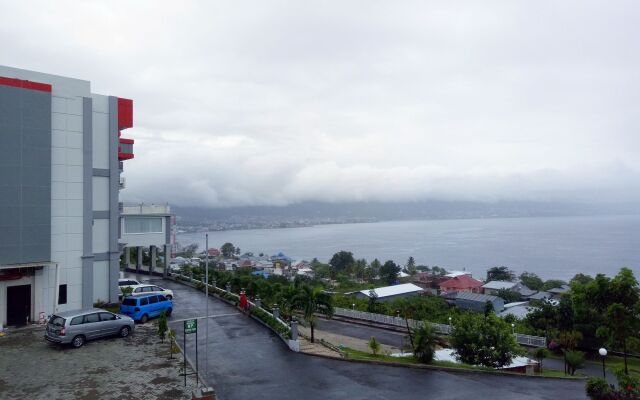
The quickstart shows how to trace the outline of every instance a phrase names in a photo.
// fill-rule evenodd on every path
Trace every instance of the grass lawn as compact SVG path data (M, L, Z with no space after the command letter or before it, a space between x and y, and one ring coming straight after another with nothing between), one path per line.
M370 361L379 361L392 362L406 364L424 365L415 358L411 356L409 357L394 357L383 354L374 355L371 353L357 350L346 347L342 349L348 359ZM475 370L496 371L495 369L488 367L472 365L447 361L433 361L428 365L452 368L470 370ZM545 369L542 374L535 374L547 377L558 377L570 379L575 379L585 376L577 372L575 376L565 375L563 371L551 370Z
M605 360L605 364L607 369L612 371L619 368L624 370L624 358L619 356L607 356ZM629 373L632 376L640 378L640 359L627 356L627 362ZM601 364L602 360L600 357L594 358L590 356L587 360L590 362Z

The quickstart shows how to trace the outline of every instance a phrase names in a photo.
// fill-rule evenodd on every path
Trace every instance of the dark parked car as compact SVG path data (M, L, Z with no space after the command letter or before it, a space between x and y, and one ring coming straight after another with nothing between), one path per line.
M128 337L134 330L135 325L133 319L127 316L115 314L102 309L93 308L57 313L51 316L47 324L44 338L48 341L60 344L69 344L77 348L82 346L86 341L102 337L116 335L122 337Z

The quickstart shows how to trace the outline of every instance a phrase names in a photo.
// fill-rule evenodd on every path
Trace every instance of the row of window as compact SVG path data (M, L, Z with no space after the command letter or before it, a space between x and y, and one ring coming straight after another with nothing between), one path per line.
M124 232L129 234L142 233L162 233L162 217L124 217Z
M105 312L95 313L89 314L82 316L75 317L71 320L70 325L77 325L91 323L108 321L112 321L116 319L116 315L111 313Z

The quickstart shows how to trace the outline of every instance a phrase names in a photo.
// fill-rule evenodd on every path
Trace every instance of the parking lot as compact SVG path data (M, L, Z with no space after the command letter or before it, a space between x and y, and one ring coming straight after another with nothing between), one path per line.
M0 338L0 398L5 399L129 399L188 399L195 386L195 376L188 376L186 389L181 374L181 354L174 355L174 360L169 359L169 341L162 343L156 335L153 322L145 325L137 325L134 335L123 339L118 337L89 341L84 347L77 349L49 344L43 340L44 327L29 327L9 331L7 335Z

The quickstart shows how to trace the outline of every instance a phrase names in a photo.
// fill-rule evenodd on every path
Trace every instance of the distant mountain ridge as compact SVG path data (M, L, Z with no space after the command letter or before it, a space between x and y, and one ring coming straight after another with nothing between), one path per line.
M633 204L616 204L596 205L573 203L518 202L502 202L488 203L464 201L442 201L430 200L417 202L394 202L390 203L370 202L342 203L307 202L282 206L257 206L222 208L212 208L172 206L172 210L183 224L199 224L212 221L242 223L242 221L286 221L299 220L314 223L366 222L394 220L444 219L463 218L537 217L624 214L640 214L640 208Z

